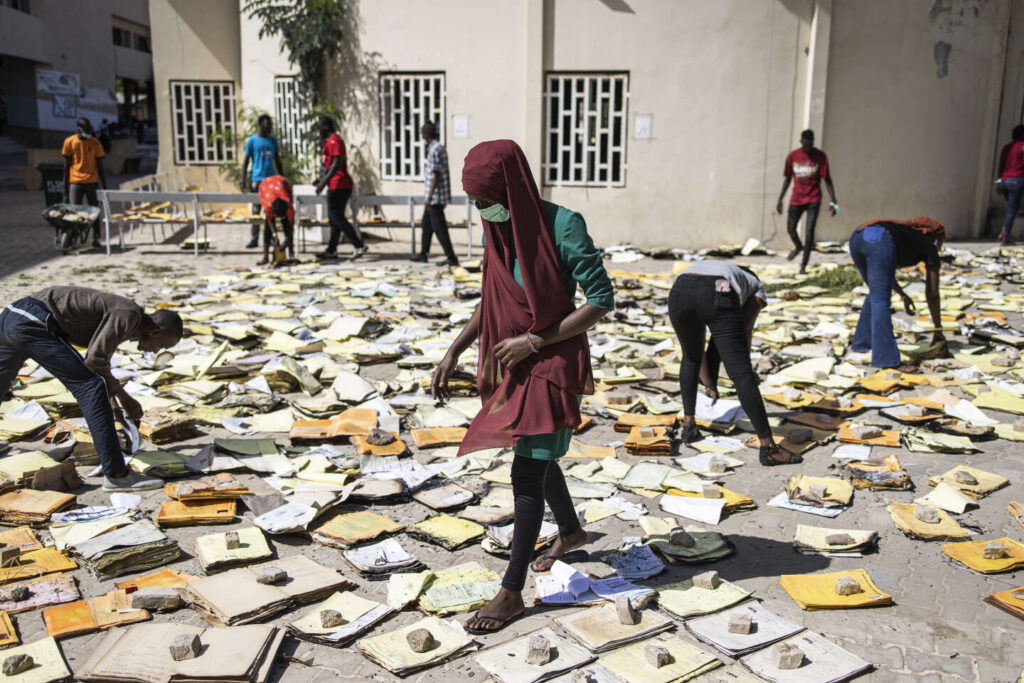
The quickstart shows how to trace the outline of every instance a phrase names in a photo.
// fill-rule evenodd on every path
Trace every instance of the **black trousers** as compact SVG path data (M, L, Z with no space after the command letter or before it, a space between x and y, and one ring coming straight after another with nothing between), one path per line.
M126 470L105 380L86 366L82 358L60 334L50 313L43 303L30 297L25 297L0 310L0 397L4 396L26 359L31 358L64 384L78 402L87 423L105 476L119 476Z
M750 359L743 311L736 292L717 292L716 283L722 279L715 276L682 274L677 278L669 296L669 317L683 350L683 358L680 365L680 384L685 416L695 416L699 370L704 353L705 330L711 330L711 340L708 347L708 364L712 379L717 380L720 359L735 387L741 404L760 438L765 438L771 435L766 412Z
M801 264L801 268L806 268L815 242L815 230L820 208L820 203L809 203L798 205L790 205L788 210L787 231L795 247L798 251L802 249L803 253ZM806 213L805 239L802 244L797 231L799 220L804 213Z
M90 206L99 206L97 193L99 186L98 182L92 183L69 183L68 199L69 203L78 205L87 204ZM100 234L100 223L98 220L93 227L93 241L99 240Z
M516 456L513 461L511 476L514 499L515 523L511 546L511 556L501 586L511 591L521 592L524 588L528 569L541 528L545 500L551 510L562 536L567 536L578 530L581 526L563 476L557 461L535 459L523 456Z
M420 252L424 257L428 255L431 247L432 236L436 234L438 240L444 252L446 258L450 261L458 261L451 242L448 226L444 212L445 204L425 204L422 220L422 235Z
M251 226L251 241L257 244L259 239L260 227L258 223L253 223ZM252 215L258 215L261 213L262 208L260 203L258 202L252 204ZM259 182L250 182L250 192L259 192ZM269 244L269 238L265 237L264 242L265 244Z
M293 240L293 227L291 221L285 217L280 219L284 236L284 241L278 245L285 248L292 254L294 249ZM276 219L267 217L265 220L263 233L264 237L264 244L270 246L273 242L275 229L273 221Z
M328 209L328 217L331 229L329 242L326 251L332 253L336 252L342 232L357 249L365 246L363 241L345 215L345 209L352 192L352 188L340 188L338 189L328 189L326 193Z

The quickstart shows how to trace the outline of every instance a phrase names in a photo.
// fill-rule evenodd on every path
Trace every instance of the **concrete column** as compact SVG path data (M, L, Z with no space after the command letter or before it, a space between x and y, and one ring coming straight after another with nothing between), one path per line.
M968 233L971 238L978 238L982 236L986 227L994 180L995 156L999 147L997 137L999 133L999 123L1005 84L1006 55L1010 34L1010 20L1011 12L1009 0L1000 0L997 5L984 99L985 112L984 117L984 125L980 135L978 161L973 205Z
M833 0L816 0L810 33L807 87L803 116L805 129L809 128L815 130L817 143L820 147L824 139L824 126L830 41Z
M535 176L538 187L542 186L541 178L542 170L543 100L544 78L544 60L545 43L544 36L545 0L525 0L524 83L524 110L523 127L519 141L522 146Z

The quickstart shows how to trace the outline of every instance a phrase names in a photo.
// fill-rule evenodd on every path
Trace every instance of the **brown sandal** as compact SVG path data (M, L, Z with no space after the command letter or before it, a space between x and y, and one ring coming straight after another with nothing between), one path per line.
M792 464L797 464L803 462L802 456L791 452L773 443L771 446L761 446L759 453L759 461L764 466L772 466Z

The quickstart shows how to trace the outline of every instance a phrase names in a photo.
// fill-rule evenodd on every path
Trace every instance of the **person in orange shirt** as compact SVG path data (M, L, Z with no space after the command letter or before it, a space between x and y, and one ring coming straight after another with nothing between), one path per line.
M269 254L270 244L273 239L275 246L283 246L288 257L294 257L293 236L293 227L295 223L295 213L292 187L288 180L282 175L275 175L263 179L259 184L258 190L260 203L265 216L264 239L264 247L263 258L258 265L263 265L271 262ZM285 236L283 245L278 241L276 235L275 218L280 218Z
M105 190L107 185L102 159L105 155L102 145L95 136L90 121L82 116L77 122L77 133L64 140L62 151L64 159L63 190L66 202L73 204L87 203L92 206L98 206L97 189L100 185ZM99 224L97 221L94 230L92 247L99 248Z

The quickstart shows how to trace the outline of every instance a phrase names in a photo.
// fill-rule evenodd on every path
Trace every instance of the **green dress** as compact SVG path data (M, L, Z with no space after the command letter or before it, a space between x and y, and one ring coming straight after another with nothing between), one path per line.
M559 257L562 280L570 300L574 300L578 284L582 288L587 304L609 310L614 309L614 296L612 284L603 264L601 254L595 246L587 231L585 222L581 214L546 201L541 204L545 223L551 231ZM521 436L515 447L515 455L547 460L554 460L564 455L568 450L573 430L565 428L553 433ZM518 259L513 251L513 276L522 287L522 278Z

